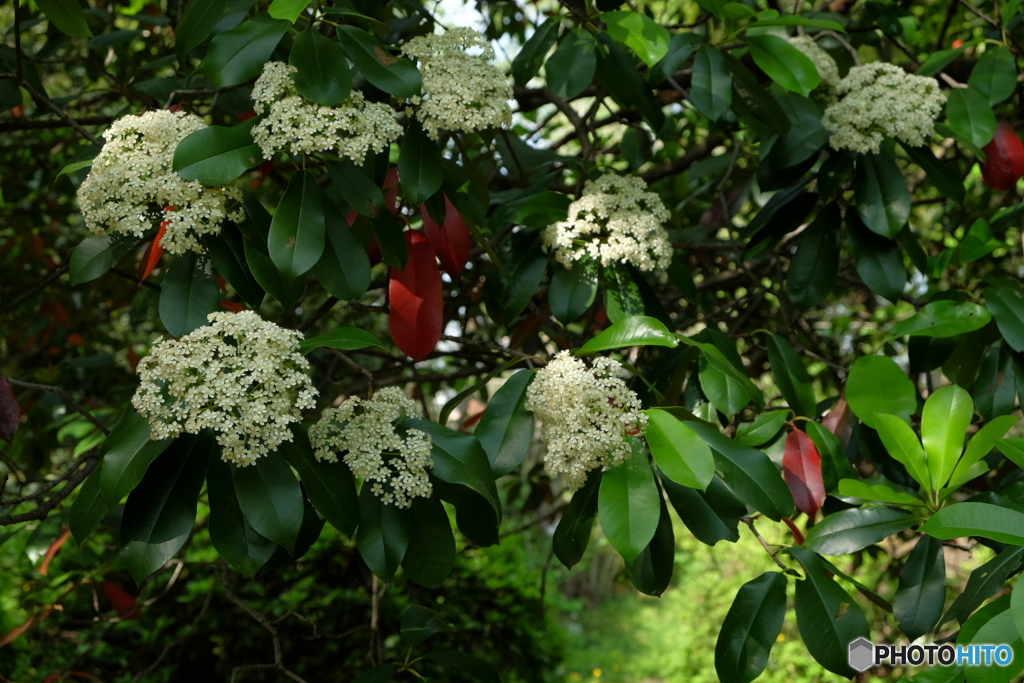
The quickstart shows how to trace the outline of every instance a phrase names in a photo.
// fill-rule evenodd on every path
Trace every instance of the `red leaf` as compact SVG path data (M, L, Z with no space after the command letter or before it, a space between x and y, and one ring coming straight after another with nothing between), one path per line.
M468 229L463 219L449 198L445 194L445 202L446 206L444 223L440 225L430 216L425 204L420 207L424 230L434 249L445 271L454 278L462 274L469 259L472 245L472 240Z
M245 311L246 309L244 305L240 303L227 300L220 300L220 306L226 310L237 313Z
M47 576L49 565L58 552L71 535L70 529L66 527L63 532L51 545L48 549L43 561L39 569L40 575Z
M139 615L139 607L137 599L128 593L118 584L111 582L104 582L103 586L105 594L112 604L119 617L130 619L137 619Z
M845 448L848 443L852 433L852 426L850 423L850 410L845 398L841 397L822 420L822 425L840 439Z
M386 206L391 213L396 216L400 213L397 200L400 181L398 167L391 167L388 171L382 188L386 193Z
M1024 173L1024 145L1011 125L1004 121L1000 121L995 136L983 149L987 159L981 166L983 180L990 187L999 191L1007 191L1013 189L1018 181Z
M783 477L793 496L797 508L812 518L825 500L825 493L822 475L820 454L811 439L804 431L792 430L787 437L783 460Z
M249 119L258 116L254 110L249 110L239 114L237 118L238 122L243 122Z
M10 443L18 430L22 414L20 406L14 394L7 381L4 377L0 376L0 439Z
M0 639L0 648L12 642L33 627L47 618L53 611L52 607L46 607L41 611L33 615L23 624L15 628Z
M805 541L805 537L804 535L791 519L784 517L783 520L787 525L791 531L793 535L797 545L803 545Z
M419 361L434 349L442 334L443 328L443 293L441 276L433 249L421 231L410 231L405 233L409 252L408 261L403 272L392 267L389 289L390 310L389 321L391 335L399 349L415 360Z
M139 275L139 280L144 281L152 272L160 260L164 251L161 245L162 239L166 231L168 221L163 221L155 238L150 245L141 263L141 267Z

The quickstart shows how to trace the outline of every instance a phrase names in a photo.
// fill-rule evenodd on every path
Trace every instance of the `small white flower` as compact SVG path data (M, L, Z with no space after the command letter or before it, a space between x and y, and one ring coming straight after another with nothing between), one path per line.
M647 191L647 184L639 177L607 174L594 181L587 181L581 198L570 205L567 219L547 227L543 234L544 250L555 249L555 259L570 269L576 261L588 256L606 266L618 263L631 264L642 271L665 270L671 263L673 251L667 232L663 225L671 216L657 194Z
M648 417L640 411L641 407L638 397L620 378L621 364L607 358L596 358L589 370L583 361L575 358L567 351L560 351L546 367L539 370L527 390L526 406L541 422L541 438L546 442L545 468L553 475L564 475L566 485L572 490L578 490L585 482L589 472L596 469L606 470L625 461L632 453L624 435L642 435L646 430Z
M789 42L811 60L818 71L821 81L819 88L830 95L840 81L839 71L836 62L827 52L818 46L814 39L809 36L796 36L789 38Z
M264 320L253 311L239 313L217 312L207 316L210 323L176 340L161 340L139 364L140 385L132 400L135 410L150 420L152 439L175 438L183 432L197 433L206 427L218 432L217 441L223 447L222 458L239 466L251 465L256 458L271 452L282 442L293 440L288 425L301 421L301 409L313 409L317 393L308 376L310 365L298 349L302 335Z
M206 127L202 119L192 114L161 110L121 117L103 135L106 140L87 177L76 193L85 224L93 233L100 234L109 231L141 237L158 222L167 221L166 230L160 245L169 253L177 255L188 251L203 252L198 237L204 234L216 234L224 220L244 221L244 210L239 207L229 213L226 206L242 201L242 193L234 187L205 187L198 182L183 179L172 171L174 151L179 142L191 133Z
M252 130L254 140L260 146L265 158L269 159L278 151L287 151L294 155L307 154L334 149L360 166L368 153L385 151L399 136L403 130L395 119L395 113L387 104L367 102L362 92L354 91L339 105L332 107L324 106L305 99L297 92L291 77L298 69L282 62L268 62L254 86L252 96L257 114L267 114Z
M852 68L835 89L841 100L828 106L823 117L823 125L831 132L830 145L837 150L847 149L860 153L878 153L883 140L887 135L913 147L924 145L934 133L934 121L941 112L946 96L939 88L936 79L909 74L896 65L884 62L877 62Z
M411 428L400 435L395 426L405 416L418 414L418 407L396 387L388 387L377 392L372 399L349 398L336 408L327 408L317 423L310 428L309 435L317 459L336 463L339 452L344 454L343 459L356 477L363 479L365 485L386 504L392 504L407 509L415 496L430 497L432 489L427 470L433 466L431 455L432 442L428 434Z
M415 37L402 47L403 54L421 62L424 98L413 97L410 102L420 105L416 115L430 138L437 139L440 131L455 131L472 132L511 125L512 116L508 100L513 97L513 92L504 75L490 62L494 57L493 49L485 36L469 28L455 27L443 33ZM480 55L469 54L468 50L480 50Z

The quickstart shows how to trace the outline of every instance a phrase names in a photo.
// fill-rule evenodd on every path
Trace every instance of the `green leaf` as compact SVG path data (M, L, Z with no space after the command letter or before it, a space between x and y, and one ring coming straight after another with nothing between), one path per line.
M472 678L481 683L500 683L500 678L496 670L489 664L478 658L460 651L450 650L428 652L423 658L437 662L445 666L455 667L460 669Z
M325 524L309 501L303 499L302 520L293 551L289 551L281 546L277 546L275 553L264 568L270 570L280 568L296 562L303 557L320 537Z
M408 513L409 525L409 544L401 565L409 579L421 585L429 587L441 584L454 567L456 550L455 541L447 514L441 501L436 498L425 499L418 497L413 499L412 506Z
M333 182L332 186L351 207L363 215L372 218L378 215L385 208L385 199L382 189L370 176L366 168L346 159L341 161L326 161L327 170Z
M422 83L421 74L413 62L403 57L393 57L378 40L362 29L349 25L339 25L337 29L342 47L361 74L373 85L391 95L401 98L409 98L420 94Z
M76 162L64 166L55 177L55 179L63 175L73 173L84 168L88 168L92 166L94 162L94 158Z
M974 413L972 399L966 391L957 385L950 385L937 390L929 396L924 406L921 426L922 442L926 453L932 488L937 491L948 482L962 454L966 431L970 424Z
M1014 93L1017 87L1018 75L1014 56L1006 47L998 45L987 45L985 52L974 67L968 80L968 85L986 98L988 104L993 106L1006 100Z
M787 291L793 304L802 311L809 309L823 302L832 292L839 268L840 250L840 240L839 227L843 218L837 203L830 203L823 209L800 237L796 253L792 258L787 278Z
M326 291L341 300L348 301L357 299L368 290L371 280L371 267L367 253L339 213L328 207L325 213L326 243L322 256L314 268L314 273Z
M841 479L858 477L859 475L846 456L844 444L833 433L819 423L807 422L805 426L805 430L817 447L821 456L823 477L826 492L833 491Z
M192 0L187 7L175 30L175 50L178 61L184 65L188 53L200 45L210 34L223 15L227 4L227 0Z
M783 337L774 334L769 337L768 344L769 361L777 384L787 403L799 416L815 418L817 413L813 384L796 349Z
M729 108L732 103L732 77L722 53L715 48L705 44L698 48L694 62L692 78L691 100L699 112L713 121L717 121Z
M162 284L159 299L159 316L167 331L173 336L179 338L209 323L207 315L218 310L220 294L216 278L208 258L204 255L188 251L172 259Z
M1020 675L1024 669L1024 640L1017 630L1012 609L999 613L981 626L970 642L980 644L1007 644L1012 650L1011 661L1005 666L964 666L963 670L967 683L1008 683L1019 680ZM969 642L965 639L958 638L958 645Z
M904 511L887 508L855 508L834 513L826 517L812 528L806 538L805 547L824 555L843 555L855 552L908 528L920 519Z
M593 81L597 65L596 42L594 35L580 25L562 37L560 44L545 65L545 77L549 87L558 97L569 99L576 97Z
M699 364L699 380L701 389L717 410L721 412L730 420L737 413L751 402L751 397L745 384L737 380L733 375L723 372L709 362L706 355L702 355Z
M806 97L820 84L820 76L814 64L809 58L783 38L773 35L747 35L746 40L755 63L771 78L782 87Z
M939 300L927 304L913 316L896 324L886 335L885 340L889 341L908 335L936 337L951 337L981 329L991 321L991 314L980 305L970 302L958 302L950 300Z
M450 633L456 630L453 625L445 621L433 611L418 605L411 605L402 616L400 635L402 642L410 648L420 644L433 635L440 633Z
M715 667L720 680L732 683L749 683L757 678L766 668L771 650L781 632L785 617L787 601L786 592L787 580L784 574L777 572L768 572L755 579L746 583L739 590L721 626L715 649Z
M751 27L788 26L808 26L845 33L846 31L841 24L825 19L820 19L797 15L785 15L770 19L760 19Z
M601 527L609 542L627 563L633 563L655 535L660 514L660 494L641 442L632 438L633 453L625 462L607 470L601 480L598 504Z
M703 543L713 546L719 541L724 540L735 543L739 538L738 526L739 520L747 514L747 506L735 497L727 485L716 474L704 492L677 484L664 477L660 479L670 502L680 518L695 537Z
M911 207L911 196L905 178L892 157L884 152L880 154L868 154L860 155L857 160L854 187L857 212L866 227L877 234L893 240L907 223Z
M298 482L284 458L277 451L255 459L255 464L245 467L232 466L231 470L240 507L247 521L257 532L285 548L289 553L293 553L303 518L303 495Z
M962 262L967 263L974 261L987 255L996 249L1005 246L1004 242L993 237L990 225L984 217L979 217L972 225L960 244L960 254Z
M869 230L854 213L848 212L846 218L848 234L856 259L857 274L873 292L895 303L901 295L907 283L908 275L901 253L896 243Z
M914 507L921 507L926 505L922 499L910 494L894 490L888 486L882 485L872 485L861 480L844 478L839 481L838 490L840 495L852 497L867 501Z
M679 484L704 491L715 474L714 458L708 445L685 423L663 410L650 409L645 411L649 419L648 427L645 436L651 452L659 466L669 478Z
M325 244L325 220L321 193L315 175L307 171L299 171L293 175L273 217L268 238L269 255L285 279L294 280L313 268L322 255Z
M254 309L258 309L262 303L266 293L253 274L245 255L245 240L235 224L225 223L217 234L209 234L202 236L202 243L213 264L216 271L225 278L246 303Z
M594 337L578 350L576 356L582 356L625 347L651 345L656 346L675 347L678 343L676 336L671 333L662 322L650 317L642 316L631 316L623 319L615 323Z
M85 480L76 495L68 516L68 523L77 544L81 546L99 523L114 506L107 504L101 493L99 484L102 468L101 462Z
M806 579L796 582L795 607L798 627L808 651L818 663L831 672L844 677L851 677L855 674L848 664L848 644L860 638L870 638L869 627L859 605L828 575L820 557L811 550L793 546L786 551L798 560L806 571Z
M215 36L211 42L203 63L204 72L208 81L216 88L223 88L244 83L259 76L265 63L269 60L274 50L291 25L289 21L275 20L267 14L260 13L238 26Z
M371 492L371 487L364 483L359 494L359 525L356 539L359 552L369 568L381 581L390 582L406 554L409 545L410 527L410 520L403 510L393 505L384 504L378 497Z
M273 0L268 10L269 15L276 19L285 20L293 24L309 4L311 0Z
M984 601L998 593L1003 587L1008 577L1017 571L1024 560L1024 547L1009 547L1000 552L997 556L972 571L963 592L956 598L939 623L944 624L955 617L962 625L968 618ZM962 505L971 505L967 503L961 503L945 509L951 510Z
M175 149L173 159L173 170L184 179L197 181L206 186L226 185L263 161L263 154L259 146L252 140L251 129L259 120L253 118L234 127L218 126L209 126L195 131L184 138Z
M372 222L372 232L375 237L383 259L386 264L399 270L403 270L408 260L408 242L404 233L404 223L389 212L384 212L376 217ZM364 220L359 217L354 225L358 225Z
M303 355L308 355L314 348L327 347L342 350L354 350L372 347L386 348L384 344L371 333L361 328L341 327L322 335L303 340L298 347Z
M399 173L405 198L412 204L420 205L436 193L441 187L444 175L441 160L441 151L437 143L429 138L420 124L414 122L408 127L402 144L398 164Z
M965 51L969 45L966 44L959 48L944 50L939 50L931 54L920 66L914 74L929 77L937 75Z
M120 532L122 548L118 557L138 583L164 565L184 544L190 535L196 517L197 501L211 458L216 450L216 444L211 434L192 435L187 434L180 437L151 464L142 480L129 496L124 509Z
M702 352L704 357L712 367L729 377L746 390L748 396L752 399L759 410L764 409L764 400L761 392L746 375L728 360L719 348L712 344L697 342L677 334L679 340L688 345L698 347Z
M535 420L532 414L525 409L526 391L535 374L534 370L518 372L509 377L491 398L474 432L487 455L494 479L511 472L520 466L525 459L533 440Z
M431 480L433 489L441 500L450 504L455 508L456 523L459 529L471 542L480 547L489 547L497 544L500 540L498 532L499 520L495 511L487 499L467 487L448 483L433 477Z
M994 317L1000 333L1011 348L1019 353L1024 351L1024 298L1015 290L1003 286L987 287L983 293L987 307Z
M36 0L37 4L51 24L63 33L70 37L89 37L93 35L87 23L84 11L79 0Z
M292 77L296 88L303 97L319 104L332 107L338 105L348 97L352 86L352 78L346 55L338 43L315 31L305 31L295 37L288 61L298 70Z
M666 55L649 69L646 76L647 83L651 85L657 85L674 75L678 71L682 69L697 45L704 41L701 35L689 33L678 33L671 38Z
M660 596L670 584L675 560L675 540L672 522L664 498L659 496L660 512L657 529L653 538L636 560L627 566L627 572L633 585L642 593L654 596Z
M928 460L925 452L918 438L906 421L905 417L890 414L874 413L871 418L887 451L892 457L905 466L912 477L916 480L927 490L933 490Z
M553 553L566 568L570 569L581 560L590 540L593 523L598 511L598 503L602 474L599 469L589 473L582 488L574 493L557 526L553 538Z
M973 88L951 88L946 103L946 111L950 128L957 134L978 148L983 147L993 139L997 125L996 117L988 101L988 95Z
M524 86L534 77L538 74L546 56L557 40L561 20L557 16L548 19L538 26L531 36L523 45L511 64L511 71L517 85Z
M104 467L92 476L98 477L101 495L110 508L116 505L138 485L150 464L171 444L172 440L151 441L149 421L128 407L111 430L100 449L100 457Z
M566 325L576 320L593 304L597 291L597 274L596 269L589 261L585 263L579 263L572 270L555 263L548 293L548 299L552 314L558 321Z
M903 148L914 162L924 170L935 187L941 194L959 204L963 204L965 197L965 191L964 184L956 167L948 163L938 160L929 146L914 147L904 144ZM920 70L916 73L920 74Z
M1000 452L1009 459L1024 470L1024 439L1018 438L1012 438L1010 439L997 439L993 442ZM1004 416L1008 418L1014 416Z
M433 476L451 484L461 485L475 492L484 498L491 506L500 519L501 511L490 463L478 439L472 435L453 431L437 423L420 418L407 418L400 423L406 428L422 430L432 439Z
M247 522L240 506L231 473L231 465L217 458L212 458L207 474L207 489L210 507L209 530L211 540L218 553L234 568L250 578L271 559L278 548L277 544L261 535Z
M896 415L909 423L910 416L917 411L916 391L913 383L892 359L886 356L865 356L857 360L851 368L845 389L845 396L850 408L859 419L873 429L877 429L876 414Z
M666 28L641 12L629 11L610 11L600 13L601 20L606 24L609 35L618 42L630 47L648 67L652 67L668 54L671 36Z
M893 612L903 632L909 640L914 640L927 633L937 626L945 602L946 578L943 544L930 536L925 535L920 537L909 557L900 574L898 587L893 599Z
M126 254L136 245L137 241L133 238L118 235L111 235L93 236L86 238L72 251L69 270L71 285L78 285L95 279L105 274L120 258Z
M1014 442L1015 440L1005 440L1001 439L1016 423L1019 417L1012 415L1003 415L992 420L982 427L970 440L964 454L954 470L950 481L954 483L959 482L966 474L969 469L992 451L993 447L998 447L1005 455L1004 446L1007 441ZM1020 461L1024 463L1024 458Z
M782 429L791 414L786 410L773 410L760 414L753 422L740 424L737 428L736 435L736 441L747 446L756 447L771 441Z
M982 503L962 502L947 507L937 512L920 530L942 540L946 540L968 536L978 536L1013 545L1024 545L1024 513L990 504Z
M713 449L717 469L725 481L740 500L775 521L790 515L794 507L793 498L777 467L763 452L736 442L722 434L716 429L694 421L688 425Z
M319 514L340 532L351 537L355 530L359 520L358 498L354 479L348 467L342 462L321 462L316 459L306 431L295 425L291 425L293 440L280 443L278 450L291 467L297 471L308 498Z

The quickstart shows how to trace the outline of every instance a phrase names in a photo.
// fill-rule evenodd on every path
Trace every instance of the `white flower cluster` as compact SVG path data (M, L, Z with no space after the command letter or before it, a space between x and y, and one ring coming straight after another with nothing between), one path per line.
M135 409L150 420L153 439L166 439L208 428L218 432L217 441L223 448L222 458L239 466L250 465L259 457L275 450L281 442L293 440L288 425L301 421L300 409L313 409L317 393L308 376L309 362L298 351L302 334L276 326L250 310L237 313L219 312L208 315L210 323L176 340L158 342L138 366L141 383L132 400Z
M838 67L834 59L809 36L796 36L789 38L789 42L812 61L818 71L821 81L818 89L822 90L827 96L831 95L840 82L840 77Z
M837 150L847 149L860 153L877 153L885 136L893 137L910 146L922 146L934 133L934 121L941 111L946 98L935 79L909 74L896 65L884 62L877 62L855 67L840 81L836 89L839 101L827 107L823 119L824 126L831 132L830 145Z
M556 259L569 269L576 262L588 255L605 266L615 263L630 263L642 271L665 270L671 263L673 251L667 232L663 225L671 216L657 194L647 191L647 184L639 177L607 174L594 181L587 181L581 198L570 205L567 220L550 225L543 232L543 246L545 250L554 248Z
M493 49L485 36L469 28L455 27L442 34L434 34L415 37L402 47L403 53L421 63L424 98L412 98L413 103L420 105L416 114L430 138L437 139L440 131L462 131L467 133L511 124L511 109L507 101L513 97L513 91L501 71L490 62L494 57ZM479 55L471 54L468 50L481 50Z
M396 431L396 423L404 416L418 414L417 406L396 387L380 389L371 399L348 398L339 407L325 409L321 418L308 432L318 460L337 461L337 453L344 453L343 459L355 476L364 480L366 486L386 504L392 504L407 509L415 496L430 497L432 490L427 471L433 464L431 453L432 442L429 436L420 430L408 429L404 436Z
M187 135L207 126L199 117L188 113L161 110L121 117L103 135L106 140L87 177L78 189L77 197L86 226L94 233L99 234L109 231L142 237L156 222L167 221L166 230L160 245L171 254L179 255L189 250L202 252L198 238L201 234L218 233L223 220L240 221L244 219L244 210L239 207L229 213L228 205L242 201L241 191L231 187L205 187L197 181L185 180L172 171L174 149Z
M366 101L361 91L353 91L339 106L329 107L307 100L297 92L291 77L297 68L282 62L268 62L252 91L255 112L267 116L252 129L253 139L261 148L265 158L270 159L275 152L285 150L294 155L314 153L334 149L360 166L369 152L381 152L397 140L403 129L396 121L394 111L386 104Z
M560 351L545 368L539 370L527 390L526 409L532 411L542 424L541 437L547 444L545 463L547 471L553 475L564 474L566 484L572 491L581 488L591 470L608 468L624 462L632 453L624 435L642 435L646 430L647 416L640 412L640 403L636 394L619 378L620 364L608 358L596 358L589 370L583 361L575 358L567 351Z

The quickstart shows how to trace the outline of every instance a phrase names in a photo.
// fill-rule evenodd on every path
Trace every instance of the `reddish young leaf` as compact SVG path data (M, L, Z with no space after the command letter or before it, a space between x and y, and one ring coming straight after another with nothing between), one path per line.
M386 205L389 211L396 216L400 213L397 199L400 181L398 167L391 167L388 171L382 188L386 194Z
M238 122L243 122L249 119L257 116L255 110L249 110L239 114L237 118Z
M389 321L391 335L399 349L415 360L419 361L434 349L442 334L443 328L443 297L442 282L434 251L426 237L419 231L405 232L409 255L404 272L392 267L389 289L390 312Z
M0 438L10 444L20 425L21 413L20 406L14 394L7 381L4 377L0 376Z
M792 430L787 437L783 459L783 477L793 496L797 508L812 518L820 508L826 496L823 483L820 454L811 439L804 431Z
M65 527L63 532L51 545L48 549L43 561L39 568L40 575L47 576L49 565L58 552L64 544L71 536L71 532L69 528Z
M128 593L118 584L111 582L104 582L103 586L105 594L112 604L119 617L135 620L139 618L139 607L137 599Z
M245 311L246 309L244 305L240 303L227 300L220 300L220 306L226 310L237 313Z
M1024 173L1024 145L1011 125L1005 121L1001 121L992 141L983 148L987 160L981 165L983 181L990 187L999 191L1007 191L1013 189L1018 181Z
M439 225L429 214L425 204L420 207L424 230L442 264L443 269L454 278L462 274L469 259L473 240L463 219L450 199L445 194L445 202L446 206L443 224Z
M848 443L852 433L852 426L850 423L850 410L845 398L841 397L822 420L822 425L840 439L845 447Z
M164 251L161 245L162 239L166 231L168 221L162 221L156 236L150 245L140 265L139 280L144 281L151 273L159 262Z
M805 541L805 537L804 535L791 519L784 517L783 520L792 532L795 541L797 545L803 545Z

